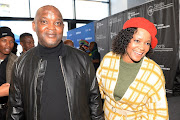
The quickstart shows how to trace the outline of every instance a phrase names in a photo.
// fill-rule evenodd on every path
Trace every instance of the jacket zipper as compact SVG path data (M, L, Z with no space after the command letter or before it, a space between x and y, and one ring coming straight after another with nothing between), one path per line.
M67 86L66 88L67 84L66 79L63 67L62 62L62 56L59 56L61 68L62 68L62 71L64 79L66 91L67 98L69 111L70 116L70 120L72 120L71 112L70 107L69 103L70 105L70 102L68 96L67 90Z
M35 93L35 119L37 120L37 95L36 91L37 83L38 74L39 74L40 65L42 61L42 60L41 58L38 64L38 68L37 75L35 79L35 85L34 89Z

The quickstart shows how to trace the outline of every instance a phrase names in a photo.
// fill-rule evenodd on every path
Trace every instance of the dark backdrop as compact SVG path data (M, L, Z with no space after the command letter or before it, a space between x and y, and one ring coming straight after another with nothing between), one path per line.
M122 29L124 22L133 17L144 17L152 22L153 22L156 27L158 32L157 34L158 44L154 50L154 54L151 57L154 61L158 63L162 69L164 73L166 81L166 87L167 93L172 93L173 86L173 82L175 77L176 70L178 62L179 54L179 0L158 0L147 3L141 5L127 10L106 18L101 20L94 23L95 27L95 41L97 42L100 54L101 54L101 60L105 54L111 50L111 46L112 40L117 33Z

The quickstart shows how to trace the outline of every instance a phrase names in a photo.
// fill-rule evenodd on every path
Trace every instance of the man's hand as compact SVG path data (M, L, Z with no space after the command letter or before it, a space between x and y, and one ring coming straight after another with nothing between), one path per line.
M10 84L9 83L5 83L1 85L0 88L0 97L8 96L9 94L9 90Z

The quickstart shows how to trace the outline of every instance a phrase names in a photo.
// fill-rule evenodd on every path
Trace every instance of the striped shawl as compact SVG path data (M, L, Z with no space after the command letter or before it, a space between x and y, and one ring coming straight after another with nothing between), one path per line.
M101 63L101 64L96 73L97 78L102 98L105 99L104 106L105 119L108 120L168 120L168 108L165 89L165 79L163 73L161 69L155 62L150 59L146 57L143 58L143 61L139 71L134 81L132 82L122 98L118 101L115 101L114 96L114 91L115 87L118 77L119 74L120 56L112 53L113 52L109 52L109 53L105 55Z

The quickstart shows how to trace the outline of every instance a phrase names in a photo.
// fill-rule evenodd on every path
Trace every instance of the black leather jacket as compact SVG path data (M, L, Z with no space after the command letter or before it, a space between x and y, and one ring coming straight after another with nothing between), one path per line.
M67 46L63 44L62 48L63 52L63 56L59 56L59 60L61 65L64 79L66 88L66 93L68 102L68 106L70 114L70 120L104 120L104 117L100 95L97 81L96 81L94 68L92 63L88 55L77 49ZM37 46L27 52L23 55L19 57L18 61L15 64L13 72L11 85L10 89L8 115L7 120L40 120L40 110L42 86L43 82L43 78L45 74L46 69L47 61L43 60L39 57ZM63 109L62 107L58 109Z

